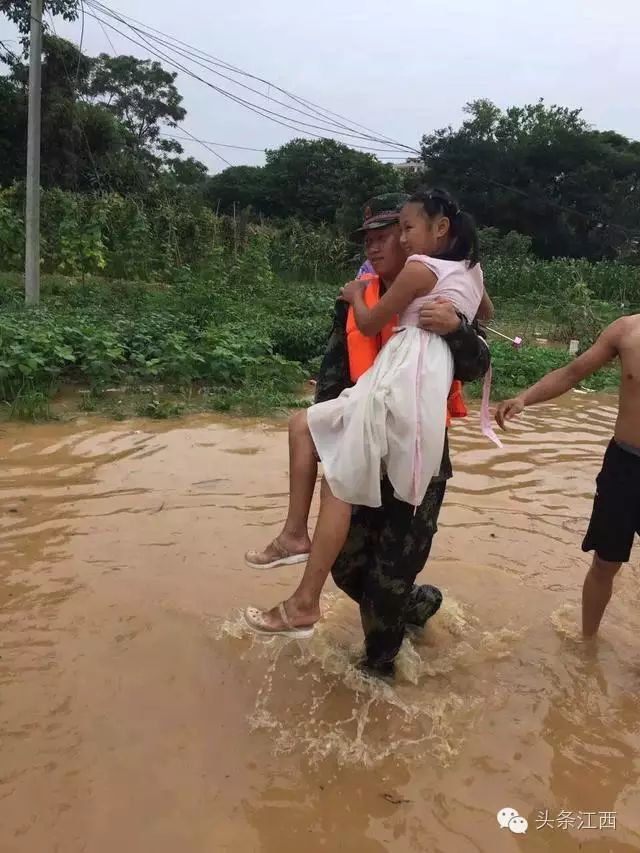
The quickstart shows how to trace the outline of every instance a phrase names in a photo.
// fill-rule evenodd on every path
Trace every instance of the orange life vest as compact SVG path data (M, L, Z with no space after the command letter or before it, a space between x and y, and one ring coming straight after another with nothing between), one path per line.
M398 324L398 317L394 318L375 336L366 336L358 328L355 318L354 307L350 306L347 317L346 332L350 375L351 381L355 383L373 364L378 354L394 333L394 329ZM468 413L462 394L462 383L458 380L454 380L449 394L447 408L447 426L452 418L465 418ZM373 275L366 275L361 277L368 282L363 294L365 303L369 309L374 307L381 297L380 292L380 277Z
M352 382L355 383L373 364L379 352L393 335L393 330L398 324L397 318L393 318L376 336L366 336L359 329L356 323L353 306L349 307L346 329L350 376ZM374 275L366 275L361 278L369 282L364 290L363 294L365 303L369 309L373 308L381 298L379 277Z

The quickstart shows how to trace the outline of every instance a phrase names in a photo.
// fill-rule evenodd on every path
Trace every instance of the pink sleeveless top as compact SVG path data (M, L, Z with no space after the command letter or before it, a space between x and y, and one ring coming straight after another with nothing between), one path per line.
M479 263L470 268L468 261L450 261L417 254L409 257L406 263L420 262L437 276L437 283L429 294L417 298L406 308L400 319L400 325L411 326L418 325L420 310L425 303L441 298L451 301L459 312L464 315L468 322L473 322L478 310L484 291L483 273Z

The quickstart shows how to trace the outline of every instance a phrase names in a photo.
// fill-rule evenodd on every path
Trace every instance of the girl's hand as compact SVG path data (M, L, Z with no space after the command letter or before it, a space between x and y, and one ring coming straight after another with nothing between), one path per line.
M357 294L363 291L367 284L367 280L353 280L343 287L340 292L340 299L350 304L353 304Z

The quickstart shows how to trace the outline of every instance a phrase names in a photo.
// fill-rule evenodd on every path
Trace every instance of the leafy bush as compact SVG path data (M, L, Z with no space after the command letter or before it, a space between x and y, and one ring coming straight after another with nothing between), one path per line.
M115 194L83 195L52 189L42 193L42 249L43 271L83 277L101 275L116 279L173 280L187 269L189 283L214 281L217 287L231 287L237 294L242 289L246 297L264 294L268 288L278 290L283 279L305 280L312 288L320 282L340 283L353 274L362 259L362 249L328 224L314 226L291 219L252 223L246 211L235 217L215 215L202 200L149 193L143 198ZM582 260L539 260L530 254L531 239L515 232L504 235L494 228L480 229L485 276L490 294L498 298L536 299L548 303L551 298L565 299L569 288L583 282L593 298L622 305L640 304L640 267L611 262L592 263ZM24 258L23 189L15 187L0 191L0 271L21 271ZM206 292L198 285L200 297Z

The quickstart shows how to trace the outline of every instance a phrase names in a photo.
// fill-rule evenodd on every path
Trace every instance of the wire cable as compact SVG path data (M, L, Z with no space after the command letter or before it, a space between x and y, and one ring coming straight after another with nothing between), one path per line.
M341 115L318 105L313 102L298 96L272 82L245 71L221 59L192 46L185 42L143 23L136 19L121 12L117 12L98 0L92 0L92 5L106 13L113 15L122 22L131 22L145 28L149 32L158 34L169 40L175 45L180 45L195 54L208 59L214 64L245 77L262 83L276 90L302 105L311 108L316 115L325 119L329 116L341 119L354 128L359 128L385 140L389 144L399 145L405 148L409 148L419 154L417 150L396 141L383 136L382 134Z
M114 25L92 13L87 12L93 17L131 42L150 51L152 55L207 86L220 94L262 117L307 136L324 139L339 135L361 138L365 137L344 132L337 132L333 129L296 120L248 101L220 87L197 74L187 67L156 48L144 35L140 35L142 42L123 31ZM310 127L326 132L319 134L307 129Z
M371 141L393 146L398 153L403 152L420 153L414 148L397 142L381 135L374 135L357 131L353 123L348 125L321 114L315 108L308 109L303 99L293 96L285 90L270 83L233 67L214 58L209 58L207 62L200 61L197 55L209 57L209 55L190 46L185 50L175 46L176 42L170 36L160 39L152 35L148 30L130 23L125 16L115 12L96 0L90 0L89 4L94 11L98 10L125 26L142 38L148 48L152 48L151 41L155 44L156 55L160 54L163 59L203 82L246 107L259 110L266 117L277 118L297 125L296 130L310 128L330 134ZM232 83L280 105L285 109L296 112L308 118L320 118L321 124L311 123L274 111L254 102L243 99L206 81L160 50L158 45L200 66ZM211 68L212 64L257 80L284 93L297 102L306 106L304 110L269 96L250 86ZM308 133L313 136L318 134Z

